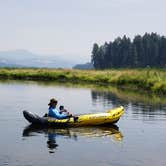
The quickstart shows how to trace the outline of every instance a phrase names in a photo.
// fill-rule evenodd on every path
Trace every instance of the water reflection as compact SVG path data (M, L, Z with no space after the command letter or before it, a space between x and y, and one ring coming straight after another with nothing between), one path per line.
M50 153L54 153L54 148L55 150L58 146L58 144L56 142L56 134L52 133L48 133L48 137L47 146L48 148Z
M126 106L128 105L128 101L127 103L124 99L119 98L113 93L109 91L92 90L91 90L91 95L93 103L96 104L101 103L105 105L109 105L111 104L115 107L119 106L119 104L124 105L122 106Z
M90 138L99 137L109 137L114 140L118 142L121 142L123 138L123 135L121 131L119 131L119 127L116 125L106 126L88 127L69 128L48 128L46 127L44 128L40 126L36 126L30 125L24 128L22 136L25 137L29 137L36 136L39 134L45 134L47 137L47 147L49 151L49 153L54 153L59 145L57 143L56 138L63 137L72 139L76 141L80 138L78 137L86 137Z
M100 103L104 105L110 105L113 107L118 107L116 106L122 105L127 109L128 109L132 110L133 114L139 114L154 115L157 111L157 115L166 115L166 102L164 96L160 98L159 97L157 98L152 95L143 94L135 93L125 93L125 92L120 90L114 89L114 91L92 90L91 91L91 95L93 103L93 104L97 104Z
M62 87L78 89L82 88L91 90L91 95L94 102L94 103L100 101L101 101L106 104L110 104L110 102L114 105L116 106L119 105L119 101L122 105L127 105L130 103L136 104L140 103L146 105L152 105L157 107L158 108L162 108L160 107L165 106L166 108L166 98L164 95L160 95L154 94L151 92L144 92L140 90L133 89L121 87L109 86L99 85L101 86L89 84L78 84L68 83L62 82L64 83L59 83L52 81L33 81L13 80L0 80L1 85L2 84L23 85L39 85L45 87Z

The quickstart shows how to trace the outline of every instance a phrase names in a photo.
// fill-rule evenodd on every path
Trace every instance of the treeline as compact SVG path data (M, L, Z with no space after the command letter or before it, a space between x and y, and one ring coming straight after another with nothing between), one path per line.
M96 42L93 46L91 60L94 66L94 68L98 69L119 68L123 68L150 67L166 67L166 38L165 36L161 36L156 33L152 33L150 34L146 33L142 36L138 35L134 37L133 41L128 37L124 36L123 38L118 37L112 42L107 43L107 42L103 45L99 46Z

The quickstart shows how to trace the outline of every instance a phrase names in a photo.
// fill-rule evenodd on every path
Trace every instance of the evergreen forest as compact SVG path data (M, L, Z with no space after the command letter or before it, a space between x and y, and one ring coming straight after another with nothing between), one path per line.
M132 41L128 36L127 38L125 34L125 36L116 38L114 41L110 41L109 43L105 42L105 44L100 46L96 43L94 43L91 56L91 61L95 69L99 69L120 68L135 68L156 67L166 67L166 38L165 36L161 36L156 33L146 33L142 36L140 35L136 35Z

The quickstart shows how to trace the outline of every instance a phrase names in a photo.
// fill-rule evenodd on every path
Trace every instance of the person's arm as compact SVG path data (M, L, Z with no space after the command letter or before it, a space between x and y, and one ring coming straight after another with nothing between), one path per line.
M63 119L68 118L68 115L66 114L61 114L57 109L53 109L54 115L55 118L59 119Z

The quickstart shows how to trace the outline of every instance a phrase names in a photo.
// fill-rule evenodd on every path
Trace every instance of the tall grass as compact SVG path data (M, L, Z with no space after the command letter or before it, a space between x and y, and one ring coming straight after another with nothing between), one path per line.
M144 90L162 94L166 94L166 69L120 69L102 70L104 71L98 70L83 70L61 69L0 69L0 79L6 79L27 80L38 80L63 82L82 83L88 83L97 84L110 85L125 86L139 90Z

